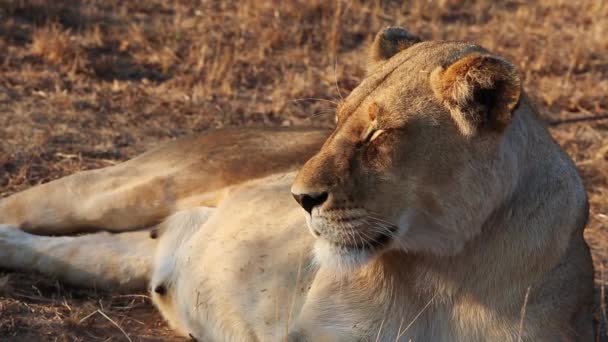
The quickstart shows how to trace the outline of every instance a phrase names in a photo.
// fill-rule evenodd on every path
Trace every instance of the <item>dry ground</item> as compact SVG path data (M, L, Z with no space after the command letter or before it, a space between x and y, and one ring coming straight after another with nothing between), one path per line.
M349 93L365 73L366 50L375 32L385 25L404 25L425 38L474 40L514 61L525 77L525 88L539 106L542 116L554 124L550 131L575 160L590 192L591 212L587 238L592 247L597 274L597 321L606 323L606 310L600 297L608 278L608 120L588 120L584 118L608 114L608 1L474 1L470 0L353 2L253 0L239 1L88 0L1 0L0 5L0 197L81 170L111 165L129 158L158 142L215 127L242 125L309 125L332 126L334 100ZM133 340L175 340L143 295L118 296L90 290L66 288L52 280L0 270L0 340L127 340L126 334Z

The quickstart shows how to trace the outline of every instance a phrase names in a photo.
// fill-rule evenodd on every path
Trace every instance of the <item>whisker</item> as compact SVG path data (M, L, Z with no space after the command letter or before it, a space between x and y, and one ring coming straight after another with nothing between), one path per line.
M368 213L368 217L374 219L374 220L382 222L391 226L395 226L394 224L378 216L374 213Z
M398 227L395 225L381 218L376 216L371 212L366 218L368 223L370 224L372 228L376 228L379 233L385 233L392 238L393 241L396 241L403 250L407 250L407 248L403 242L398 237L395 233L398 231Z
M337 107L339 104L339 102L327 99L310 97L308 98L298 98L290 100L293 102L314 101L328 102L333 104Z
M428 302L420 311L414 318L406 327L401 334L397 336L397 340L400 339L403 334L405 334L405 333L422 314L430 305L434 300L437 296L437 293L435 293L431 299Z
M357 232L357 236L358 235L361 241L361 247L364 247L368 245L370 241L375 242L379 242L374 237L370 236L364 232L360 230L358 231Z
M332 110L323 110L316 112L312 114L311 114L309 118L315 118L319 117L323 115L333 114L335 112Z
M355 242L354 246L358 249L359 247L363 247L365 244L363 239L359 233L359 232L351 228L350 230L354 238ZM357 238L361 241L361 246L358 241L357 243Z
M397 227L393 225L387 225L386 223L375 221L373 219L369 219L365 221L373 227L371 228L377 228L382 230L376 230L379 232L385 232L390 235L393 236L397 229Z
M339 96L341 100L344 100L339 87L337 76L337 56L335 56L334 63L334 74L335 86Z
M354 232L351 227L347 227L344 230L349 241L349 244L353 244L351 245L355 246L357 245L356 240L354 236Z
M391 233L391 234L397 231L399 229L396 225L389 222L381 218L375 216L369 215L368 217L367 215L368 223L372 223L372 222L384 228L388 229Z

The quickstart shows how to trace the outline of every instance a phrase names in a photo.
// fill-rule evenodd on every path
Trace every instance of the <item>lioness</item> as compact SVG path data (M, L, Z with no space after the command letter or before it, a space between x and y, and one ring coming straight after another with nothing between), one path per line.
M179 140L114 167L80 173L7 197L0 206L0 266L20 270L34 270L82 286L112 286L125 291L149 287L154 301L164 316L179 333L205 341L507 341L552 341L591 340L592 262L582 233L589 213L585 191L572 162L548 134L521 88L520 76L513 65L478 46L462 42L424 41L400 28L386 28L375 37L370 74L337 109L337 124L333 133L312 129L286 130L231 130L210 132L199 137ZM92 234L74 236L45 236L77 232Z

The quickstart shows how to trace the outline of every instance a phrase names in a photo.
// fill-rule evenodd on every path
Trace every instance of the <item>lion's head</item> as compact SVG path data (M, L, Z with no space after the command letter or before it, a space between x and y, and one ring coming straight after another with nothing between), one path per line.
M387 250L398 249L410 252L452 255L460 252L467 241L480 233L483 224L512 191L518 176L517 156L513 142L517 137L515 120L521 93L520 77L511 64L476 45L458 42L424 42L401 28L387 28L377 35L372 48L372 64L370 73L337 109L337 126L320 151L302 167L292 187L294 197L306 211L310 230L317 238L315 249L317 259L323 264L338 267L359 265Z

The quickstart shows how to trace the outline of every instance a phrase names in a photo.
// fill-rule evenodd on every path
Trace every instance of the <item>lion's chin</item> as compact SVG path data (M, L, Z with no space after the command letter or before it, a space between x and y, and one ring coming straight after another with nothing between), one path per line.
M315 262L320 266L338 273L349 273L355 271L375 258L376 254L372 251L361 249L346 248L337 246L323 239L319 239L315 242L314 249Z

